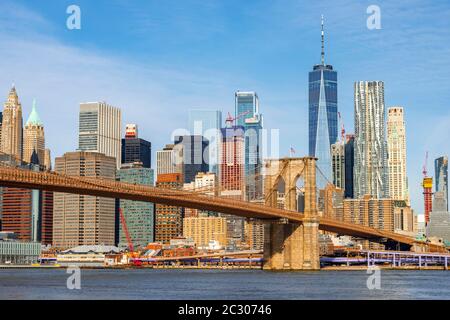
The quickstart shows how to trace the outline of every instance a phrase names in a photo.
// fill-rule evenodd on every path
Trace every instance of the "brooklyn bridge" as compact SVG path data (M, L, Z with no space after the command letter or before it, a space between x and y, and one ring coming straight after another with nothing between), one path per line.
M265 223L264 263L263 268L270 270L320 270L319 249L319 230L361 238L412 251L443 251L442 247L417 241L413 238L393 232L345 222L319 216L317 207L316 172L316 159L308 156L303 158L286 158L267 161L265 165L264 184L265 203L261 204L222 197L196 192L139 185L104 179L83 177L69 176L52 172L40 172L8 167L0 167L0 186L46 190L50 191L148 202L217 212L255 219ZM299 178L303 178L305 202L304 212L297 212L296 183ZM285 183L285 209L277 208L277 187L281 178Z

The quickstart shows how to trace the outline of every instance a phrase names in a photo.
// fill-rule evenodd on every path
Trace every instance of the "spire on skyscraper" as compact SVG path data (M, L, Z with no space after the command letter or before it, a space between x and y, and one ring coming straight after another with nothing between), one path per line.
M325 63L325 59L324 42L324 17L325 16L321 15L321 63L324 67Z
M17 105L18 101L18 97L16 89L14 83L13 83L10 90L7 101L13 104L16 103Z
M31 156L30 160L30 164L39 165L40 161L39 162L39 157L35 149L34 148ZM27 160L26 158L25 161Z
M37 125L42 126L42 122L36 110L36 99L33 99L33 101L32 110L28 119L26 123L26 125Z
M331 145L337 141L337 136L338 132L337 127L338 120L337 95L337 72L333 70L333 66L325 63L324 15L321 15L321 63L313 65L313 69L309 74L309 118L308 122L309 128L309 155L319 158L317 165L327 179L321 179L316 183L320 188L324 188L328 182L332 179L331 172L332 161L331 156Z

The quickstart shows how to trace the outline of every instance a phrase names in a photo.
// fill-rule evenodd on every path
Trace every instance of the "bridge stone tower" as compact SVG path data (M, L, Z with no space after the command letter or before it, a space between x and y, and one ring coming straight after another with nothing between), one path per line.
M285 182L285 209L295 211L297 211L297 182L301 177L304 181L304 192L305 202L303 216L305 221L301 224L293 223L287 223L280 221L265 225L264 261L263 268L267 270L320 270L319 252L318 231L319 222L316 204L316 158L308 157L303 158L285 158L277 160L268 160L265 164L265 204L268 206L276 207L278 198L278 185L281 180ZM299 211L298 215L303 215Z

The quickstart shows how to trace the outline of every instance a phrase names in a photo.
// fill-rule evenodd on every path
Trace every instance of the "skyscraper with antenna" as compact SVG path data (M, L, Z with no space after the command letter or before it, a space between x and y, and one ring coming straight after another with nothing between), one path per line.
M327 180L332 182L331 159L331 145L337 141L338 133L337 85L337 72L333 70L333 66L325 63L325 42L324 19L322 14L321 23L321 63L314 66L312 71L309 74L309 155L318 158L317 165L321 172L318 176L317 184L319 188L325 187Z

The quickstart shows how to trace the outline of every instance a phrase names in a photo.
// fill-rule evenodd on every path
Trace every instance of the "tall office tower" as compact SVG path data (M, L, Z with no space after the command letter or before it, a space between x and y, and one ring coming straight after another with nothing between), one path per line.
M18 188L2 187L2 197L0 205L0 211L2 214L2 231L8 231L16 233L19 240L40 242L47 245L52 243L52 227L53 205L53 192ZM20 168L26 170L39 170L39 166L27 165L20 165ZM10 164L15 166L15 161Z
M209 142L203 136L199 135L187 135L185 136L176 136L174 139L174 149L178 150L181 154L182 158L182 167L183 179L184 183L189 183L194 181L196 175L200 172L209 172L209 154L207 149Z
M325 65L324 39L323 16L322 17L322 24L321 37L322 43L321 60L321 64L313 66L313 71L309 72L309 155L318 158L317 165L320 171L317 175L317 184L320 189L324 188L328 181L332 181L331 156L330 152L331 145L337 141L338 129L337 87L337 72L333 70L332 65Z
M51 154L51 152L49 148L46 148L44 154L44 168L45 166L46 170L51 171L52 167Z
M37 101L33 100L32 110L28 119L25 125L24 131L23 152L23 161L30 164L33 153L37 153L37 158L39 165L44 166L45 160L45 140L44 127L42 122L36 110L36 102Z
M447 212L448 210L448 157L446 156L442 156L436 159L435 160L435 188L436 192L444 192L445 194L445 198L447 205Z
M155 204L155 241L166 244L170 243L170 240L182 235L183 229L183 208L169 205ZM156 186L160 188L175 189L181 189L183 185L181 173L170 173L168 174L158 174L157 179Z
M256 92L249 92L237 91L235 94L235 108L236 126L240 126L245 127L245 120L255 117L255 115L259 115L259 100L258 96Z
M4 187L2 190L2 231L8 231L16 233L18 239L24 241L31 241L33 233L32 230L32 221L31 217L32 205L32 190L27 189Z
M344 194L345 198L354 198L354 185L353 181L354 167L354 142L355 136L352 134L346 134L346 140L344 148L345 150L345 156L344 154L345 162L345 192Z
M201 135L210 142L208 147L209 153L209 171L215 173L218 177L219 173L219 154L221 139L222 112L218 110L206 109L190 109L188 114L189 124L189 131L191 135Z
M447 245L450 244L450 214L447 209L447 197L444 191L437 191L434 196L433 209L430 215L430 219L426 227L426 233L427 237L435 237L443 239Z
M101 153L107 156L115 157L116 161L116 168L120 168L121 162L121 109L109 105L104 102L80 103L79 124L79 151L91 151Z
M182 174L182 160L181 156L178 151L174 149L174 144L167 144L164 148L156 153L157 159L157 175L163 174L178 173Z
M403 107L396 106L388 108L387 125L387 139L388 155L389 181L390 197L395 200L405 200L408 205L410 200L409 197L408 184L406 170L406 136L404 116L404 112Z
M221 195L233 197L237 199L244 199L245 182L244 177L245 172L244 169L244 128L241 126L234 126L234 127L222 129L222 138L220 168L220 183Z
M332 169L333 184L338 188L345 189L345 145L343 141L339 141L331 145Z
M144 247L149 243L154 241L154 203L126 200L120 199L120 209L121 209L126 222L127 228L134 247ZM153 186L154 182L154 173L153 169L144 167L141 164L136 163L132 164L124 164L118 172L117 175L117 179L122 182L132 183L140 185ZM119 239L119 247L127 247L128 245L127 239L122 224L120 224Z
M14 84L8 96L7 100L4 105L2 127L2 132L1 147L0 151L5 154L11 155L12 157L18 161L21 161L22 157L22 109Z
M71 194L55 192L54 197L53 234L53 246L63 248L68 248L81 245L114 245L115 239L115 222L116 208L115 199L84 195ZM97 152L86 152L79 151L66 153L61 157L55 158L55 172L70 176L108 179L115 180L116 166L116 159Z
M142 163L142 166L146 168L151 168L151 142L145 140L138 137L137 125L133 124L127 124L126 127L125 138L122 139L122 164L126 164L138 162Z
M53 241L53 208L54 192L50 191L41 191L41 210L40 223L41 227L40 232L40 240L42 244L48 245L52 245Z
M222 139L220 165L220 196L242 200L245 198L245 177L244 156L245 152L244 147L244 137L245 135L243 126L236 126L222 129ZM231 245L237 245L241 243L245 240L245 220L241 217L222 214L220 215L227 218L227 233L228 243Z
M47 245L52 243L52 227L53 203L52 199L53 193L48 191L42 191L17 188L4 187L2 191L2 200L1 204L2 216L2 231L8 231L16 233L18 238L23 241L31 241L40 242Z
M383 81L361 81L354 84L355 111L355 152L354 181L354 194L355 198L359 198L365 195L370 195L375 198L389 198L389 185L385 120L384 85Z
M245 136L244 140L245 150L244 158L245 168L245 198L250 201L262 198L262 187L263 183L262 172L262 168L261 131L263 127L263 117L259 110L259 99L256 92L243 92L239 91L235 93L235 115L236 125L244 127Z

